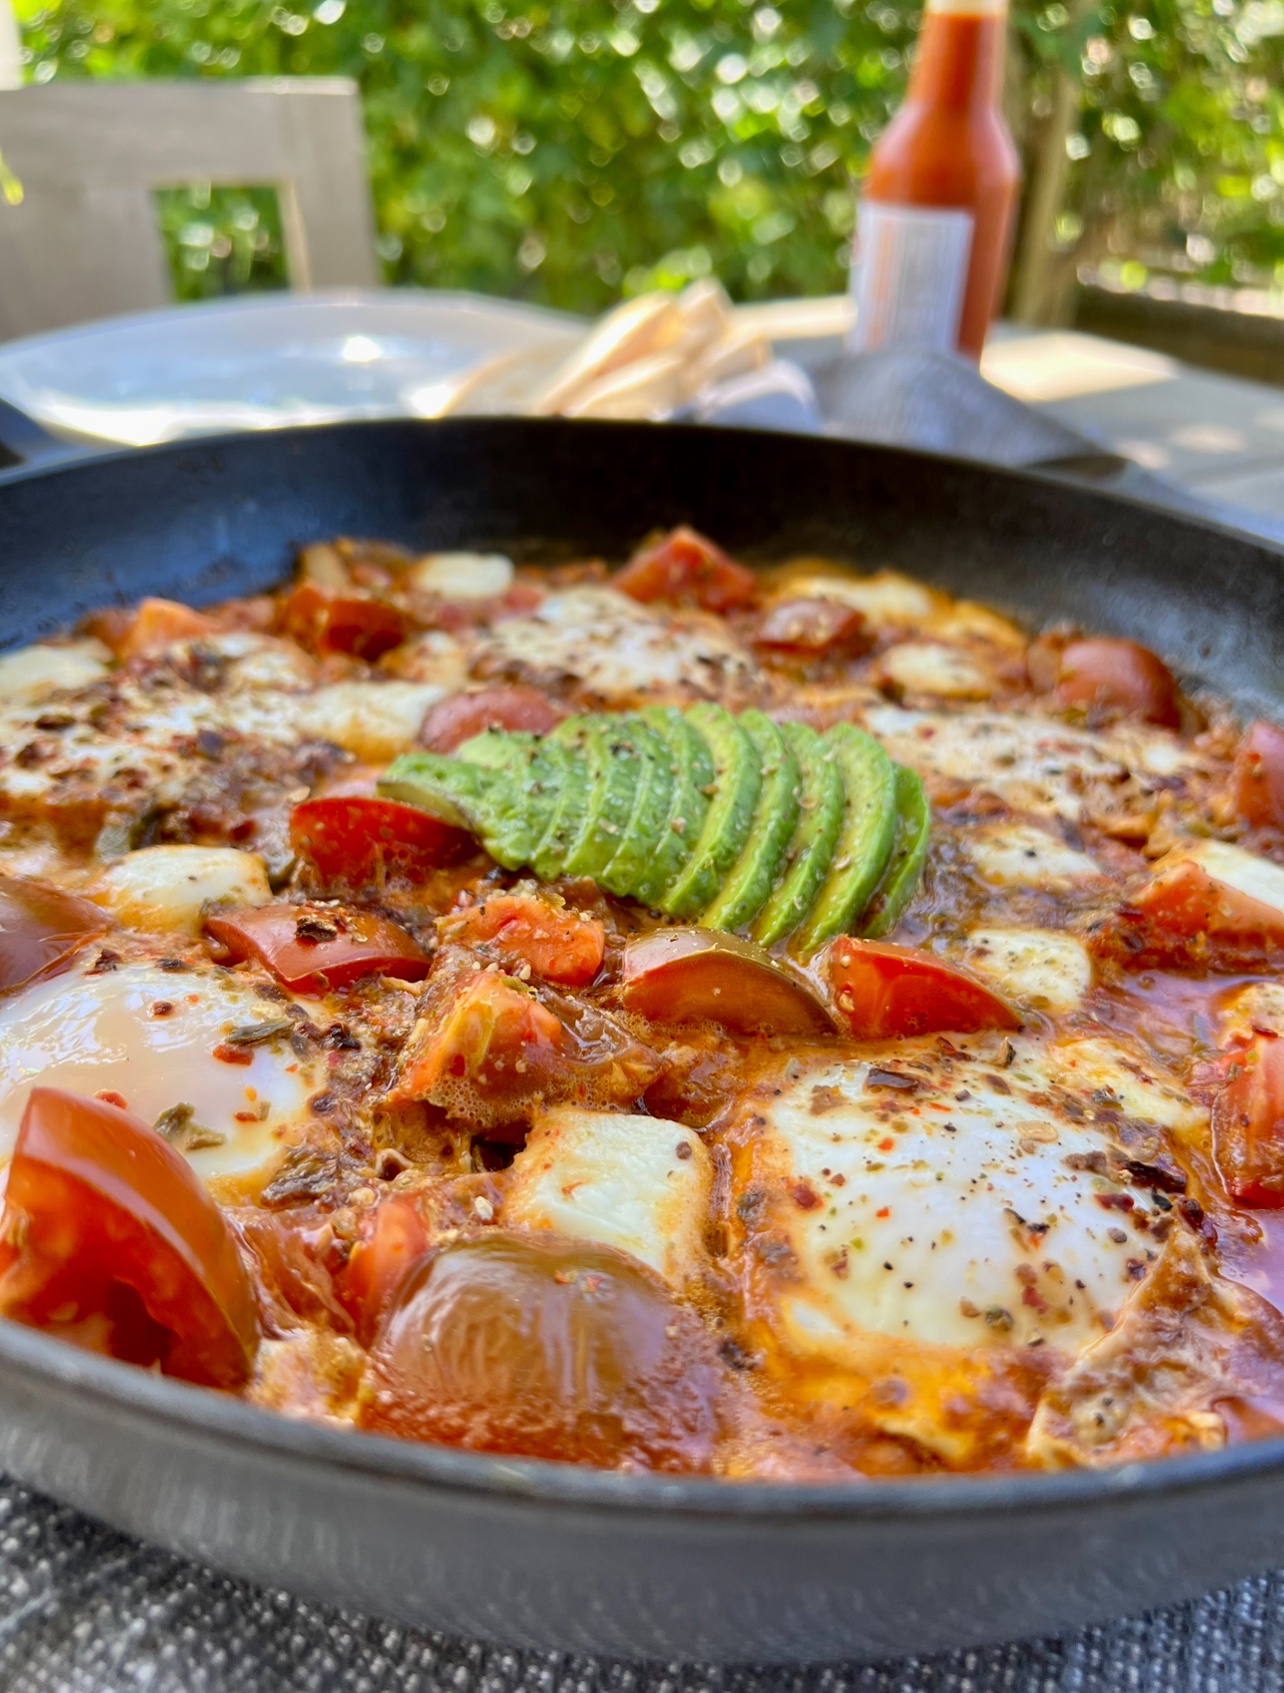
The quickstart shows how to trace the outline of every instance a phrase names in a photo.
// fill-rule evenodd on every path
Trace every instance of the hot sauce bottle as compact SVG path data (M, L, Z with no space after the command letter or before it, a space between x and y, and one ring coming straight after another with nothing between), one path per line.
M906 100L873 149L860 205L852 283L858 318L848 344L856 352L891 346L958 352L978 360L1006 277L1019 172L1018 158L1000 106L1006 27L1006 0L928 0Z

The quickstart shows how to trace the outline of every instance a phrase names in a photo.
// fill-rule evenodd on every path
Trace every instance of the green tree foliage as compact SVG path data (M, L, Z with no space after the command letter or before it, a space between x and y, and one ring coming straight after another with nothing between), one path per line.
M1133 286L1145 281L1148 271L1191 277L1207 283L1284 287L1284 0L1144 0L1134 8L1110 2L1073 13L1059 0L1016 14L1026 66L1025 140L1033 153L1054 65L1063 67L1082 84L1080 114L1064 143L1071 160L1058 230L1059 246L1072 266L1099 265Z
M901 92L919 11L895 0L404 0L318 0L306 10L272 0L59 0L42 8L17 0L32 78L348 74L362 82L383 260L389 280L506 293L587 312L627 292L716 272L739 298L841 290L852 223L852 183ZM1010 115L1036 163L1055 67L1066 66L1085 86L1081 122L1054 145L1072 155L1056 237L1065 257L1183 268L1211 279L1270 281L1284 261L1284 0L1145 0L1144 10L1017 2Z

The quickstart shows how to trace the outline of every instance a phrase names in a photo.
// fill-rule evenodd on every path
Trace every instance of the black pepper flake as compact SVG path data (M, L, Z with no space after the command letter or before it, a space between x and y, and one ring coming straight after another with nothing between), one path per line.
M179 973L187 971L189 967L185 961L178 958L171 957L159 959L157 968L168 973Z
M309 1101L309 1108L312 1113L318 1115L326 1115L333 1111L338 1103L336 1097L332 1092L326 1091L313 1096Z
M295 930L296 939L301 942L314 945L334 940L338 937L339 931L337 926L314 913L304 912L296 919Z
M121 963L121 955L113 950L104 948L99 953L87 974L94 975L111 972L119 968Z
M175 1007L172 1001L159 1000L152 1003L149 1013L155 1018L165 1018L173 1014Z
M361 1042L340 1022L335 1022L326 1029L322 1038L324 1044L328 1049L336 1051L355 1051L361 1049Z
M734 1339L728 1338L723 1340L718 1349L719 1355L728 1366L739 1371L754 1371L761 1367L760 1359Z
M690 1160L692 1156L692 1149L689 1142L684 1141L677 1144L675 1154L678 1159L685 1161Z

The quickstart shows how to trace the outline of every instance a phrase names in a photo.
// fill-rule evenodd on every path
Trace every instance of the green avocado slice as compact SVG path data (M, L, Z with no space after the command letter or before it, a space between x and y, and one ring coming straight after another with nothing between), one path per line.
M583 824L586 808L589 778L588 767L583 748L583 715L563 721L546 739L546 749L551 759L560 758L560 787L546 828L532 855L531 864L542 880L553 880L561 874L570 844L576 839Z
M568 847L562 873L567 876L585 876L597 879L617 849L630 817L641 772L641 758L626 723L616 716L592 714L583 719L583 749L588 771L588 786L585 811L580 830Z
M732 931L740 929L758 914L779 877L786 851L794 833L800 809L800 773L798 761L779 727L761 711L749 710L739 715L739 722L752 741L759 757L762 779L758 800L745 846L728 873L720 892L699 920L704 928Z
M799 813L794 833L785 855L784 874L750 929L751 939L768 948L795 928L810 913L818 891L830 868L843 819L845 792L833 745L812 729L796 722L782 726L802 770L802 789Z
M621 719L638 753L640 764L632 811L615 852L598 876L599 883L618 896L629 896L651 869L657 844L670 812L674 786L672 759L666 744L638 714Z
M806 958L834 936L848 932L882 877L890 858L897 827L895 766L886 752L871 736L849 724L837 724L821 738L832 744L845 789L844 814L832 864L818 891L811 911L790 948Z
M508 779L497 772L441 755L417 752L403 755L390 764L376 785L380 796L409 804L478 836L491 851L490 832L495 809L506 810L514 803Z
M511 732L492 727L462 743L453 755L465 764L482 766L507 778L513 794L514 804L494 803L488 832L498 850L487 847L500 863L509 868L529 864L549 825L560 791L560 764L546 753L544 738L527 732Z
M752 824L762 780L760 760L753 741L733 715L720 706L703 702L688 709L686 718L707 742L714 761L714 790L701 833L675 884L665 890L658 904L665 915L689 919L704 909L716 895L726 874L742 853Z
M669 808L659 831L652 862L634 884L633 898L657 909L666 889L678 878L702 832L710 803L708 795L714 781L714 763L708 744L679 709L672 707L649 707L640 715L666 748L673 785Z
M890 862L881 887L867 910L861 934L867 938L877 938L891 931L917 887L926 858L930 839L931 808L919 776L905 766L896 765L897 835Z

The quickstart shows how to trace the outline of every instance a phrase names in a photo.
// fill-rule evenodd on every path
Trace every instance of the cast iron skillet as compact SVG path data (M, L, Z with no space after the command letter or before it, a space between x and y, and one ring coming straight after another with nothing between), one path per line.
M1284 1560L1284 1440L1108 1472L811 1487L608 1474L415 1446L294 1423L0 1323L0 1467L114 1524L239 1574L405 1621L512 1643L635 1657L775 1661L890 1656L1062 1628L1194 1594ZM156 593L202 602L263 589L282 577L298 544L344 532L428 547L516 546L521 553L621 555L646 528L688 521L753 559L810 549L872 567L890 563L1039 623L1061 617L1142 640L1251 711L1284 712L1284 553L1228 530L1045 478L852 443L673 426L471 420L347 425L187 444L5 475L0 486L1 644L24 644L106 601Z

